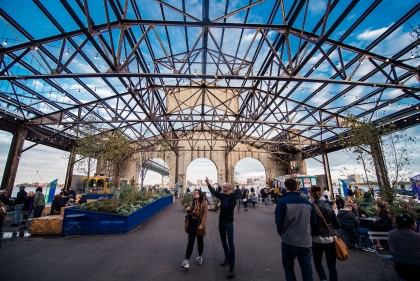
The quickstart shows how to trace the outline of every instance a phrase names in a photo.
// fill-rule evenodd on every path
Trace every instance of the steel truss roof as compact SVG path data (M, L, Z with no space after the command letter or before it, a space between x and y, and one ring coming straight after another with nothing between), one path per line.
M330 0L323 2L322 13L311 13L311 1L205 1L124 0L43 2L34 0L23 3L35 12L30 22L20 19L18 1L0 8L0 28L4 28L0 57L0 112L3 126L5 121L23 124L29 128L28 139L68 150L68 145L78 137L82 126L94 127L98 134L120 129L143 148L167 138L175 152L178 139L187 138L193 141L194 132L210 132L211 138L204 138L211 146L213 138L225 138L227 154L239 142L263 148L273 153L284 151L303 151L306 157L337 149L338 135L346 132L341 124L348 112L374 121L396 120L401 128L418 125L419 105L418 66L420 61L415 49L419 44L419 39L403 44L394 37L420 13L420 3L415 3L390 18L380 17L384 28L364 44L354 43L363 30L369 30L369 24L381 8L382 1L350 1ZM393 53L385 53L384 49L393 37Z

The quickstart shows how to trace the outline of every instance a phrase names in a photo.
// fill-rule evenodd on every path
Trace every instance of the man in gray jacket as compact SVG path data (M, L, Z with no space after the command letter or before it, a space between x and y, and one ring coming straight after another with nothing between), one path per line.
M45 198L43 193L42 192L42 187L38 187L34 196L34 201L33 205L34 207L34 211L33 218L41 217L42 215L42 211L44 210L45 206Z
M278 233L282 239L282 261L286 279L288 281L295 281L294 261L297 256L301 271L303 280L308 281L313 281L311 261L312 251L311 223L313 226L316 222L316 215L315 210L311 203L306 199L301 197L297 190L297 182L293 179L288 179L284 182L287 193L277 203L275 213L275 217Z

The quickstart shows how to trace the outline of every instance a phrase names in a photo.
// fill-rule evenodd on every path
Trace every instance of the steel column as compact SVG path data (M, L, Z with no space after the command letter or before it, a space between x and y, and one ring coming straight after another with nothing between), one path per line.
M324 171L326 179L327 187L327 188L330 192L332 197L330 198L333 198L333 188L332 184L330 168L328 156L326 152L325 151L322 155Z
M64 187L66 191L67 190L71 187L72 177L75 161L75 144L73 144L71 148L68 162L67 167L65 183ZM82 189L83 187L83 182L82 184Z
M3 188L7 189L9 195L11 195L16 176L18 168L23 146L27 131L25 127L20 125L16 125L16 129L13 135L13 137L9 152L2 179L1 186L2 190Z

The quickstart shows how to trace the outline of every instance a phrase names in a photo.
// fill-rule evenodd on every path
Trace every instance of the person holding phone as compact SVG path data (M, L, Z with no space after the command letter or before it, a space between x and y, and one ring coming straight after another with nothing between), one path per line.
M234 278L235 255L234 236L233 238L234 230L233 224L234 216L234 211L236 204L236 197L232 192L231 194L232 186L230 183L224 183L222 186L222 193L218 193L210 184L208 179L206 176L206 181L208 188L212 195L219 199L220 199L219 231L222 244L224 250L225 258L220 265L223 266L229 265L228 278Z

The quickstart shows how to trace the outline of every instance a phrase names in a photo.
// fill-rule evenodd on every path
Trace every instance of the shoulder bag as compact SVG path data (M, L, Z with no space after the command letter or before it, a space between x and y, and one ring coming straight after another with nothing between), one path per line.
M348 249L345 243L339 238L335 236L333 232L332 232L320 210L317 205L313 203L313 204L318 211L328 229L332 236L333 236L335 244L335 248L337 259L344 261L344 260L348 259Z

